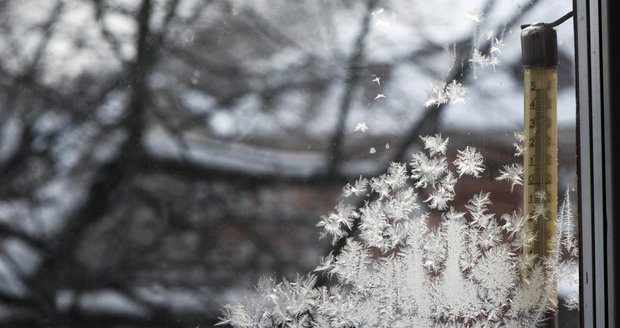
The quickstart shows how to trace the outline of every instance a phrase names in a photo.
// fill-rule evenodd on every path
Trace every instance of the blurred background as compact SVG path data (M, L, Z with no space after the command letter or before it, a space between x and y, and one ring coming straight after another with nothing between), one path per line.
M420 135L439 133L450 138L449 153L471 144L485 155L487 171L481 179L461 181L454 203L457 207L482 190L492 191L496 213L510 212L521 206L520 188L495 180L502 165L521 160L514 157L514 132L522 130L522 80L519 37L521 24L554 20L571 10L571 0L437 0L0 0L0 327L212 327L224 303L236 301L264 275L292 278L311 271L332 248L328 240L320 240L316 222L338 202L343 185L360 177L382 173L391 161L407 161L412 152L422 150ZM575 187L575 112L573 34L570 22L557 27L560 51L558 114L559 118L560 190ZM462 101L428 105L452 80L468 89Z

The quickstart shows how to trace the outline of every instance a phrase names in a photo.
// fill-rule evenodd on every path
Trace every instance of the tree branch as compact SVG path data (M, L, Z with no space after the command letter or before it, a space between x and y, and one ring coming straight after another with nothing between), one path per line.
M370 30L370 25L373 11L377 3L377 0L368 0L366 3L366 12L362 22L360 31L354 45L353 52L348 61L348 72L345 84L345 91L340 106L337 122L332 136L329 143L327 174L331 175L335 174L342 160L342 143L344 135L344 128L350 109L353 96L360 78L360 71L358 67L361 66L364 59L366 40Z
M47 302L50 309L54 309L54 293L67 277L65 270L70 269L69 265L74 257L74 253L86 230L101 220L105 215L118 196L117 192L123 182L135 172L131 170L134 159L140 156L139 152L144 128L144 115L146 96L146 76L153 63L154 57L150 36L149 26L151 13L151 0L142 0L138 16L137 55L132 70L131 89L132 93L125 116L122 120L122 126L128 130L129 136L121 147L121 152L115 159L99 168L88 191L88 198L68 219L64 230L57 236L49 251L45 256L38 272L28 279L27 284L30 288L31 292ZM57 313L46 313L54 317Z

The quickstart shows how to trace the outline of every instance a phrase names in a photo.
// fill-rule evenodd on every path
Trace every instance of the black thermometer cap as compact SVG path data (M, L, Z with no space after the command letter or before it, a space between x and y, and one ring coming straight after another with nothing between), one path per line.
M547 24L541 23L536 23L523 28L521 35L522 59L522 66L525 68L550 68L558 65L558 58L557 35L555 30Z

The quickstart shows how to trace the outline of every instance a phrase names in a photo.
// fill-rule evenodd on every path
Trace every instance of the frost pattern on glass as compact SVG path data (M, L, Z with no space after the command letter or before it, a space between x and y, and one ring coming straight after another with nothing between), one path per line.
M457 158L451 164L446 156L448 140L438 135L421 137L426 151L413 154L409 163L391 163L386 173L369 179L361 177L343 188L343 198L332 213L322 216L318 226L323 228L323 236L332 238L333 243L345 242L340 254L328 254L312 274L298 278L295 282L283 281L277 284L271 279L262 279L255 294L249 295L243 305L226 305L220 323L236 327L535 327L543 321L552 285L559 272L565 273L574 268L575 232L568 190L557 218L561 227L556 238L557 250L548 258L537 261L523 255L523 246L532 240L524 228L525 218L518 212L498 215L492 212L492 194L482 191L473 195L462 212L450 205L458 179L463 175L478 177L484 171L483 156L472 146L458 151ZM521 183L522 169L515 163L495 172L488 172L497 179L511 182L511 188ZM317 273L332 278L335 283L330 287L316 285ZM572 256L573 261L558 262L563 250ZM441 220L440 224L430 224L430 217L439 213ZM358 233L353 237L348 233L359 219ZM357 208L351 205L359 196L366 200ZM525 280L522 275L523 267L532 267ZM567 306L578 307L578 296L572 295L574 301Z
M483 159L482 155L473 147L468 146L463 150L458 150L457 158L454 162L455 165L460 178L464 174L473 176L478 178L480 173L484 172L484 168Z
M513 191L515 186L523 184L523 179L524 169L522 165L517 163L513 163L511 164L502 166L504 167L500 171L500 175L495 179L499 181L505 180L511 184L511 191Z
M435 82L431 83L431 88L429 92L429 96L425 104L426 107L437 107L444 104L449 103L465 103L469 93L466 87L464 87L459 81L453 80L448 84L443 81Z

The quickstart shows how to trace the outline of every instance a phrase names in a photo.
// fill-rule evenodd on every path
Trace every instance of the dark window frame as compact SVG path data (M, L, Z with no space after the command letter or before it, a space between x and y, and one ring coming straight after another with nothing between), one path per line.
M580 243L581 247L580 265L581 321L581 327L617 327L617 305L618 286L615 282L615 278L618 273L620 226L613 218L620 216L620 155L620 137L612 130L616 122L620 122L620 113L612 109L618 102L618 95L613 88L618 86L618 65L613 62L613 58L619 58L617 47L611 41L611 33L613 17L618 17L612 7L612 0L574 0L575 15L573 20L575 29L578 140L579 184Z

